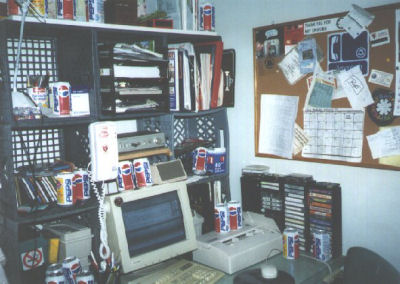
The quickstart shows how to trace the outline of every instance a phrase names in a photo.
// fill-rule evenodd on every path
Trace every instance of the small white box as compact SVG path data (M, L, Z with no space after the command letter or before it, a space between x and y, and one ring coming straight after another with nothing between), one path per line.
M79 224L68 221L63 221L58 223L52 223L44 225L44 230L51 233L60 239L60 243L59 250L58 259L61 263L66 257L75 256L79 258L82 266L85 270L89 266L88 259L88 255L90 255L91 249L91 231L89 227L86 227Z

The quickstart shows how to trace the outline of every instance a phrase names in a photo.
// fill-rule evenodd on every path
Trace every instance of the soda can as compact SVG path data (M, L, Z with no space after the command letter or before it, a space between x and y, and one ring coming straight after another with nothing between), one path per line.
M61 263L52 263L54 264L50 264L46 269L45 275L47 276L48 275L61 272L62 274L63 272L63 267Z
M224 203L220 203L215 206L214 212L215 220L215 231L218 233L225 233L230 231L229 220L229 212L227 207Z
M140 188L141 187L149 186L153 184L151 174L150 168L150 164L147 158L142 158L140 159L136 159L133 161L134 169L134 173L136 184L136 186Z
M87 20L87 1L85 0L75 0L74 10L75 20L77 21L81 21L86 22Z
M57 0L46 0L46 17L50 19L56 19L57 17Z
M90 22L94 22L103 23L104 21L104 4L103 0L89 0L87 1L88 11L88 21Z
M67 82L58 82L51 84L50 90L51 92L49 96L50 103L49 104L50 108L52 109L54 114L61 115L69 115L71 110L71 87L69 83Z
M59 271L57 272L52 272L48 273L46 272L45 280L45 284L66 284L66 280L63 271Z
M226 152L225 148L216 148L214 149L207 149L207 162L206 166L207 172L209 172L213 174L218 174L223 173L225 172L225 168Z
M73 189L72 182L74 175L73 173L60 173L55 176L55 178L57 182L57 204L61 206L71 206L74 204L73 195Z
M229 213L229 217L230 229L233 230L241 229L242 227L242 214L241 203L238 201L231 201L229 202L228 203Z
M293 228L285 228L284 232L283 233L283 256L287 259L297 259L299 255L299 235L297 230Z
M72 0L57 0L57 19L66 19L73 20L74 18L74 1Z
M21 10L19 6L18 5L15 0L8 0L7 3L7 10L8 16L15 15L21 15Z
M134 179L133 166L131 162L129 161L123 161L118 163L118 174L117 178L118 186L119 190L130 190L135 188Z
M76 284L94 284L94 275L90 272L86 270L84 270L76 276Z
M72 181L73 189L73 200L74 204L77 200L88 200L90 197L90 184L88 175L87 171L81 169L79 170L74 171L74 176Z
M34 87L32 88L28 88L28 94L33 101L34 101L37 106L41 105L44 107L48 107L47 102L48 104L48 95L45 88Z
M206 3L200 6L200 30L209 31L215 31L215 6L210 3Z
M207 168L206 169L207 157L207 149L203 147L197 147L193 152L193 160L192 169L194 174L198 175L202 175L206 174Z
M31 0L31 4L36 10L40 15L45 16L46 14L46 0ZM35 15L33 11L32 13L32 9L29 9L28 15L30 16L34 16Z
M313 238L313 242L312 246L313 250L313 254L316 259L323 261L327 261L332 258L331 257L331 251L330 236L328 232L324 230L320 229L317 229L312 232Z
M67 283L74 284L76 283L76 277L82 270L82 269L79 258L75 256L71 256L64 259L63 264L62 263L65 278Z

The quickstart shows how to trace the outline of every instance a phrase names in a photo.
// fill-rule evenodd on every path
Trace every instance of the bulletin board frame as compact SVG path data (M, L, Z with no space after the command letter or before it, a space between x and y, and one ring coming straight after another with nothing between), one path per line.
M291 86L277 64L285 57L283 48L284 42L283 31L285 27L297 27L304 24L317 21L344 17L349 11L327 15L253 28L254 97L255 121L255 156L272 158L285 159L279 156L259 152L259 143L261 108L261 97L265 94L299 96L299 102L296 123L303 128L303 110L308 90L306 80L312 73L307 75ZM399 60L400 54L396 57L396 53L400 48L400 35L396 35L396 9L400 9L400 3L386 5L364 9L376 16L367 29L370 33L388 29L390 42L382 45L372 47L369 40L369 60L368 73L365 78L371 93L377 89L385 89L395 93L396 81L396 59ZM400 164L391 164L379 159L373 159L366 137L379 131L381 126L377 125L371 118L365 108L362 154L361 162L350 162L338 160L302 157L301 152L293 156L293 160L323 163L391 170L400 170ZM335 31L321 32L303 36L307 37L314 37L318 46L322 52L323 59L319 62L323 70L327 71L328 34L346 32L344 29ZM271 57L263 54L265 42L263 36L268 30L276 30L281 34L277 37L280 44L280 54ZM368 82L372 68L381 71L393 74L393 79L389 88ZM351 108L348 98L332 100L332 108ZM388 126L400 126L400 116L396 116ZM398 81L398 89L400 84Z

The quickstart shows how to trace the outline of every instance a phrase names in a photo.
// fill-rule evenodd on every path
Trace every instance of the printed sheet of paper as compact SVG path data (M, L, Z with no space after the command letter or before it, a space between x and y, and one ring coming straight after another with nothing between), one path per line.
M373 159L390 156L400 155L400 126L396 126L398 127L393 127L382 130L372 135L367 136L368 143L370 148Z
M352 4L352 8L348 14L340 21L339 22L339 26L343 27L353 38L355 38L359 36L373 20L374 20L375 16L364 9L358 6L359 5Z
M295 120L297 116L298 104L299 99L298 96L271 95L261 94L260 113L259 145L258 151L261 153L270 154L290 159L292 158L293 146L294 128Z
M350 162L361 162L362 156L364 117L364 110L357 110L345 108L313 108L304 110L304 130L309 140L303 149L302 154L303 157L316 158L334 160L338 160Z
M297 48L294 48L290 50L290 51L283 59L278 65L281 69L285 77L290 85L292 85L305 76L305 74L302 74L300 70L300 61L298 52Z
M336 87L335 81L335 77L328 73L322 71L318 63L315 69L309 89L306 97L305 108L310 107L322 107L327 108L331 107L331 102L335 87Z
M353 109L361 109L375 102L374 101L371 94L365 79L359 67L356 66L347 71L341 71L338 75L338 79L346 94Z
M303 147L307 144L309 139L308 138L302 128L296 123L295 124L295 128L293 146L293 155L296 155L302 151Z

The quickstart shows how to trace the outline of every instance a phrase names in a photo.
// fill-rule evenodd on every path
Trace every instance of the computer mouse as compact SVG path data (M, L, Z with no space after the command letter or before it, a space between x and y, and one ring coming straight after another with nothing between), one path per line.
M278 270L277 270L276 266L275 266L271 264L264 264L260 266L261 272L261 274L264 279L276 279L278 274Z

